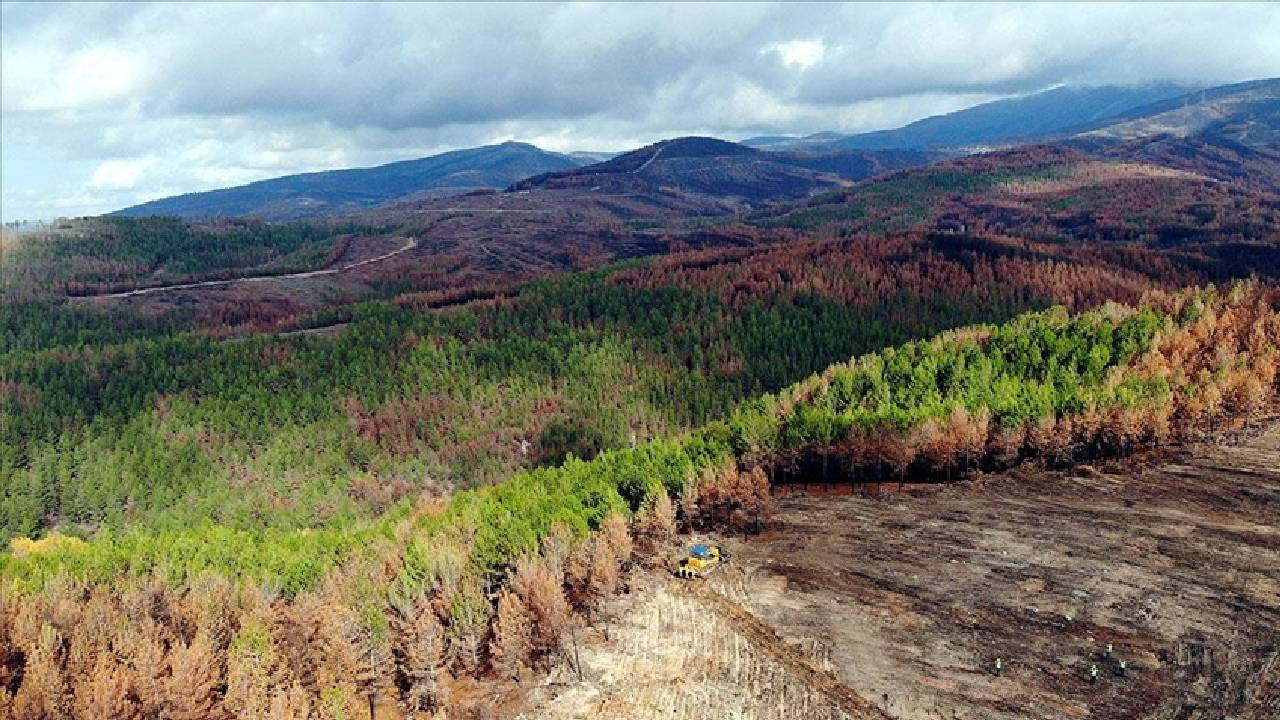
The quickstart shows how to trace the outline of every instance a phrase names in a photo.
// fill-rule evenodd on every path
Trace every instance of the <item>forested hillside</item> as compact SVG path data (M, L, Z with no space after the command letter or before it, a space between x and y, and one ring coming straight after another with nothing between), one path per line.
M0 720L1260 720L1280 714L1280 359L1280 76L1279 14L1265 4L881 5L510 3L0 3L3 88L0 187Z
M422 313L413 299L356 306L313 319L313 324L346 323L336 338L313 335L220 340L194 333L168 334L158 319L124 326L139 338L83 347L83 330L64 338L74 344L0 356L10 402L5 415L6 537L68 523L97 526L209 518L245 527L339 522L410 495L500 479L520 467L560 461L568 453L585 456L704 422L749 394L776 389L843 357L984 318L1003 317L1053 301L1028 284L994 291L990 264L958 288L922 281L928 271L970 275L961 263L923 257L920 265L875 266L902 289L886 297L843 297L837 285L828 291L763 284L724 296L736 283L712 277L689 283L662 274L673 269L627 266L533 284L492 305ZM846 283L864 283L868 278L853 264L843 266ZM845 248L872 261L890 248ZM21 338L6 338L6 346L22 348Z
M123 716L354 715L372 698L382 714L480 705L516 686L508 682L571 660L567 649L596 602L612 593L633 553L650 551L677 527L747 528L769 519L768 483L823 476L867 481L940 479L1026 460L1056 463L1237 427L1275 393L1280 297L1263 284L1180 293L1166 291L1233 272L1208 260L1143 242L1066 243L950 228L879 235L724 226L685 235L692 249L492 291L453 307L436 291L334 308L296 321L313 332L227 338L182 316L66 308L46 300L4 308L1 524L10 549L1 557L0 688L17 717L93 717L107 703ZM1057 304L1086 314L1047 311L914 342L942 330Z
M59 528L91 533L102 527L214 520L239 527L338 525L374 514L403 498L499 480L518 469L543 465L681 431L724 413L745 397L778 389L844 358L974 322L996 320L1055 304L1081 311L1108 300L1136 302L1146 291L1212 281L1223 273L1194 259L1139 248L1077 247L994 236L911 233L811 241L725 227L714 232L738 242L537 282L489 295L492 299L433 312L441 298L431 293L339 308L298 320L301 328L333 328L336 335L305 333L229 339L194 326L190 315L151 316L20 302L0 312L4 408L5 506L0 527L5 538Z
M1276 392L1280 296L1256 283L1150 296L1138 310L1114 304L1074 317L1060 310L1028 315L999 327L981 326L857 358L774 395L761 396L687 434L517 474L510 480L445 497L434 493L408 495L379 515L319 527L238 528L235 521L156 522L79 539L67 533L14 542L0 569L9 587L0 621L6 653L0 685L17 717L45 717L69 710L85 718L108 702L125 713L214 715L275 707L288 718L326 707L331 713L356 712L365 699L412 709L465 708L474 677L500 682L557 661L573 627L596 599L611 592L633 549L668 534L676 522L733 526L767 519L766 480L759 466L789 465L814 453L833 457L850 476L877 479L919 472L938 474L1038 457L1050 462L1123 450L1246 423ZM198 463L199 445L233 440L182 435L181 417L193 413L214 422L226 404L177 408L166 403L145 413L187 464L169 468L172 476ZM292 438L294 452L329 445L310 431ZM247 437L280 423L269 413L244 423ZM259 481L243 475L234 485L241 492ZM298 357L258 356L267 363L294 362ZM243 352L262 352L267 346L248 344Z
M1233 169L1200 164L1193 170L1113 158L1101 159L1073 150L1047 145L980 155L895 174L806 202L797 208L758 213L753 221L765 227L785 227L838 235L921 229L968 233L993 233L1038 242L1100 250L1103 244L1112 250L1151 251L1222 274L1221 279L1252 272L1273 276L1280 270L1275 243L1280 225L1280 200L1274 194L1251 192L1232 181Z
M346 223L330 225L306 224L272 224L251 220L234 220L197 224L171 217L132 218L108 216L62 222L57 229L24 235L0 259L0 290L14 302L32 297L89 294L190 281L273 274L317 268L332 262L345 250L344 238L361 231L373 231L372 227Z

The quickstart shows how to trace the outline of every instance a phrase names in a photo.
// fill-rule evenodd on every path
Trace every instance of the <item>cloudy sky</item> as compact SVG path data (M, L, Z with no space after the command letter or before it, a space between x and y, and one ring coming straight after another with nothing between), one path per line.
M85 4L5 3L1 18L0 216L7 220L99 213L156 197L225 186L295 172L374 164L510 139L526 140L552 150L621 150L675 135L699 133L736 139L756 134L875 130L992 99L1062 84L1136 83L1159 80L1209 84L1280 75L1280 10L1278 5L783 5L423 5Z

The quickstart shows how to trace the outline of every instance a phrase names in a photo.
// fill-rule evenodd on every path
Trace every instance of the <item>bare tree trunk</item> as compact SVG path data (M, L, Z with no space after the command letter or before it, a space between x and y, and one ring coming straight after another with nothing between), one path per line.
M376 720L375 713L375 690L371 687L367 697L369 709L369 714L370 720ZM372 645L370 645L369 656L370 670L371 674L376 672L376 662Z
M579 682L583 682L583 676L577 636L577 628L575 627L570 632L570 638L572 645L572 652L573 656L572 661L576 676Z

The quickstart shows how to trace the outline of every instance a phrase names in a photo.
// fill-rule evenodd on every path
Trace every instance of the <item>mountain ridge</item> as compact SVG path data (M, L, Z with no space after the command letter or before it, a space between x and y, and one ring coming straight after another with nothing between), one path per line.
M896 129L851 135L823 132L800 138L777 136L754 138L738 143L706 136L671 137L625 153L551 153L530 144L513 141L369 167L290 175L227 188L163 198L125 208L112 214L127 216L169 215L191 219L245 217L277 221L341 215L412 200L459 195L476 190L572 188L630 193L684 192L734 207L798 198L877 175L975 151L1050 142L1117 156L1132 152L1188 170L1196 164L1227 167L1220 175L1272 191L1280 188L1280 157L1273 148L1280 143L1280 79L1269 78L1207 88L1165 83L1136 86L1059 87L1025 96L1008 98L917 121ZM1196 142L1160 145L1146 140L1167 136Z
M459 194L478 189L499 189L518 179L542 172L578 167L584 162L567 155L546 151L527 143L509 142L448 152L370 167L331 170L270 178L243 185L158 199L125 208L111 214L128 216L169 215L187 218L207 218L243 216L274 220L292 220L361 210L417 196Z
M688 136L663 140L617 156L605 162L531 177L512 184L512 191L527 191L537 188L587 187L593 190L662 192L673 189L694 194L715 196L754 205L777 200L795 200L819 190L830 189L880 173L924 164L936 158L928 153L909 151L834 150L823 152L776 151L764 150L712 137Z
M1227 137L1254 147L1276 143L1275 127L1280 125L1280 78L1262 78L1236 83L1203 87L1170 83L1152 83L1140 86L1062 86L1024 96L1000 99L949 113L924 118L898 128L849 135L826 131L804 136L764 136L743 140L743 144L762 149L828 151L845 148L880 149L932 149L959 154L980 150L1082 138L1125 141L1162 134L1182 136L1205 134ZM1261 134L1255 132L1259 119L1272 121Z

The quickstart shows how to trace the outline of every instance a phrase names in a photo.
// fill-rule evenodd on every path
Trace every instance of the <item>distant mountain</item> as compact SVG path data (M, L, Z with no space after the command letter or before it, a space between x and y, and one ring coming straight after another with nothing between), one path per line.
M983 149L1053 143L1113 158L1153 163L1230 182L1256 190L1280 192L1280 79L1273 78L1193 90L1181 85L1163 84L1132 87L1059 88L1028 96L993 102L945 115L928 118L894 130L846 136L823 133L800 138L773 136L747 140L746 144L769 150L828 154L852 148L930 147L943 154L960 155Z
M896 129L849 135L843 135L827 132L800 138L763 137L746 140L744 144L771 149L817 147L828 149L865 149L869 150L908 149L945 149L1014 144L1025 139L1051 134L1121 116L1134 109L1186 94L1196 88L1170 83L1160 83L1140 86L1060 87L1024 96L999 100L947 114L926 118Z
M693 159L721 159L733 157L747 157L762 156L762 152L739 144L715 138L694 136L664 140L636 150L623 153L603 162L564 172L553 174L557 176L595 176L622 173L636 174L650 167L655 163L659 163L659 169L675 161Z
M1222 139L1253 147L1280 146L1280 78L1271 78L1199 90L1135 108L1113 118L1074 129L1073 135L1102 139L1126 141L1158 135Z
M1081 149L1123 159L1150 162L1203 175L1258 190L1280 193L1280 79L1269 79L1206 89L1132 110L1117 118L1081 128L1059 142Z
M501 189L521 178L578 167L587 161L545 151L527 143L507 142L502 144L449 152L424 158L397 162L370 168L348 169L286 176L219 190L187 194L153 201L123 209L114 214L137 217L159 215L193 218L230 217L256 217L275 220L315 217L363 210L391 202L413 198L459 194L478 189Z
M616 152L594 151L570 151L563 154L578 161L582 164L592 164L607 161L621 154Z
M544 174L515 183L511 189L519 191L540 188L582 188L611 192L682 192L750 204L804 197L818 190L835 188L879 173L924 164L936 158L931 154L912 151L875 152L863 151L814 151L770 152L710 137L684 137L662 141L615 157L607 161L570 170Z

